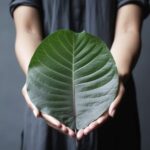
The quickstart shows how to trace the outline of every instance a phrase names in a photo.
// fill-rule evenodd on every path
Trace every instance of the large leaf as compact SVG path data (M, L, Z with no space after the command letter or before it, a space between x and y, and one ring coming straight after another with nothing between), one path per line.
M58 30L58 31L50 35L44 39L37 49L32 58L29 67L27 81L28 88L27 86L28 93L33 103L38 107L40 111L50 115L56 118L68 126L73 129L79 129L84 128L90 124L93 121L103 114L108 108L112 102L115 98L118 87L118 76L116 66L111 54L108 49L105 43L98 38L86 32L76 33L72 31L68 30Z

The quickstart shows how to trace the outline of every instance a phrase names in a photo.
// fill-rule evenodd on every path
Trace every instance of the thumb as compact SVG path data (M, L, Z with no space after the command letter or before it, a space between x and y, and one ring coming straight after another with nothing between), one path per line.
M22 89L22 93L24 97L26 102L33 112L33 113L36 118L39 117L40 117L40 112L37 108L32 102L30 99L30 98L27 92L27 88L26 83Z
M115 99L110 106L109 109L108 114L109 112L109 116L114 117L115 113L116 113L116 109L117 109L119 104L120 104L122 98L125 92L125 89L123 83L120 83L117 97Z

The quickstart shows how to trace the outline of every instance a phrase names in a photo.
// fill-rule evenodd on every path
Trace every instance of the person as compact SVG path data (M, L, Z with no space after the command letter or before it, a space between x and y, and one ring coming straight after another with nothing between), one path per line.
M141 32L142 22L148 13L147 0L67 0L12 0L10 3L10 12L14 20L16 29L16 40L15 47L17 58L22 69L26 77L30 60L37 47L44 37L59 29L70 29L76 32L80 32L83 30L99 37L106 42L113 56L116 63L120 80L118 94L108 110L108 111L95 121L90 124L87 128L79 130L76 134L68 127L51 116L42 113L34 106L29 97L27 92L26 83L23 87L22 92L29 107L26 107L24 128L22 133L21 144L21 149L24 150L98 150L140 150L140 136L134 84L132 76L132 71L137 61L139 55L141 43ZM79 140L77 145L76 141L76 137Z

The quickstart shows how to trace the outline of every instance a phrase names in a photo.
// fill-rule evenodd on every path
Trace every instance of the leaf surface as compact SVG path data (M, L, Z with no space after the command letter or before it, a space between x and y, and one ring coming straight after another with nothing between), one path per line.
M112 102L115 98L117 92L118 86L118 75L116 66L112 56L107 47L105 43L97 37L85 32L78 33L72 32L74 31L63 29L65 30L59 30L46 37L43 41L38 47L31 60L29 67L27 79L27 90L31 100L37 107L41 112L48 114L54 117L66 125L73 129L81 129L87 127L91 122L95 120L103 114L109 107Z

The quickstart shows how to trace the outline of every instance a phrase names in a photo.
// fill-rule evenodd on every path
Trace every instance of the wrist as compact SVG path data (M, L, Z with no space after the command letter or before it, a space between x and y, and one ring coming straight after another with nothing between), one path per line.
M129 69L125 69L121 68L123 69L116 69L118 70L119 80L120 80L125 83L127 81L131 74L131 70L130 72Z
M112 51L111 52L113 57L116 65L119 77L123 80L126 81L130 75L132 70L131 62L127 59L122 58L124 57L120 58L122 57L118 55L119 54Z

